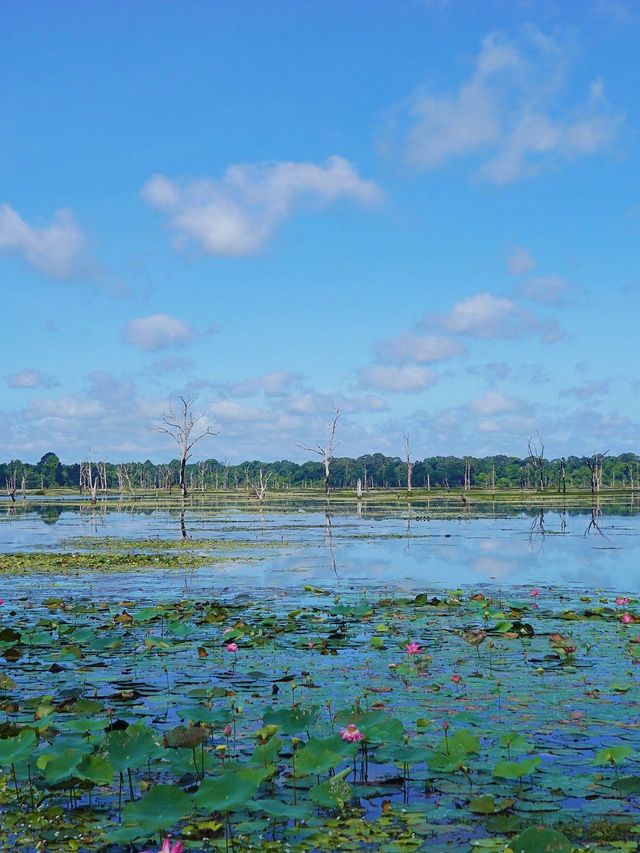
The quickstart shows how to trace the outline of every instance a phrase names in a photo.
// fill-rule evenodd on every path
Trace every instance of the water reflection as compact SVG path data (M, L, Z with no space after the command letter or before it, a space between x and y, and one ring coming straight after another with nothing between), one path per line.
M259 512L248 500L170 502L163 500L99 500L95 505L75 499L55 502L44 500L0 503L0 551L78 550L78 536L90 547L92 537L188 541L196 546L199 540L226 540L230 544L224 552L238 559L234 562L215 562L180 579L203 590L222 584L242 585L293 586L307 583L372 585L399 584L408 590L433 585L562 583L585 588L609 588L627 592L637 590L640 583L640 511L629 501L615 508L599 503L549 508L539 502L528 507L486 504L481 515L473 505L462 507L458 501L431 501L426 511L424 505L382 506L368 499L344 504L307 503L283 512L264 507ZM168 582L175 591L176 574L143 569L139 578L129 578L125 583L149 590ZM107 587L111 582L95 572L90 582ZM235 553L233 541L244 543Z

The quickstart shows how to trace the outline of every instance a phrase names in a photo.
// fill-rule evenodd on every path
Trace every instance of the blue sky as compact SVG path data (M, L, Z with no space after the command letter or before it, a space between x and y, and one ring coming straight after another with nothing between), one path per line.
M88 454L111 459L170 458L174 449L149 429L180 394L188 395L219 435L200 446L202 454L236 462L246 458L305 458L298 444L318 444L338 408L338 453L401 452L405 431L418 458L439 453L525 455L528 436L538 430L550 456L638 449L640 414L637 371L638 253L640 222L638 120L640 0L521 0L347 0L255 2L116 2L20 0L0 6L3 76L0 97L0 268L5 296L3 366L0 381L0 455L34 461L50 449L69 462Z

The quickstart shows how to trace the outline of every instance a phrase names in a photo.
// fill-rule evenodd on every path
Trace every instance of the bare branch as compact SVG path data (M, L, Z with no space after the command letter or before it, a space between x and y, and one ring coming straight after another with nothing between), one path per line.
M196 415L192 410L193 400L179 395L180 409L177 415L171 406L167 412L162 414L162 423L150 427L151 430L168 435L176 442L180 451L180 465L179 484L183 497L187 497L187 489L185 477L185 469L187 461L191 458L193 447L206 436L215 436L221 431L208 427L198 435L192 435L195 427L206 414L202 412Z
M334 452L337 445L335 443L335 436L336 428L339 417L339 411L337 408L335 416L328 426L327 441L325 445L308 446L299 443L298 446L312 453L318 454L321 458L324 471L325 494L328 499L329 493L329 489L330 467L334 457Z

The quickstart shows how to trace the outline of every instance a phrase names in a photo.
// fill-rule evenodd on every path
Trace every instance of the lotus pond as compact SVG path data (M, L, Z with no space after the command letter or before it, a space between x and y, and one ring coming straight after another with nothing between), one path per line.
M639 571L640 519L631 506L599 517L594 529L590 510L497 509L464 517L424 509L323 514L312 507L286 512L249 512L235 505L177 508L106 504L97 510L62 504L26 504L0 512L0 565L4 574L0 626L0 845L4 851L156 851L165 835L181 839L187 850L470 850L507 851L635 850L640 839Z

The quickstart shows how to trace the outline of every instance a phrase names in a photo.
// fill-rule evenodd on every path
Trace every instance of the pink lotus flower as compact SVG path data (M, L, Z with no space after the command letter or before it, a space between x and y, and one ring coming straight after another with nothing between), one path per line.
M535 598L536 597L539 595L539 591L538 589L534 589L530 591L530 596Z
M227 724L224 729L224 733L225 737L229 737L232 733L232 726L229 724Z
M4 599L0 598L0 605L4 604Z
M445 720L442 723L442 727L445 732L448 731L449 727L449 722Z
M421 646L417 642L413 641L408 643L405 647L405 652L410 655L415 655L421 653Z
M633 622L633 617L628 613L624 613L621 617L621 622L625 624L628 624Z
M341 738L345 741L352 743L357 742L364 740L364 736L358 729L355 724L349 724L346 728L341 731Z
M457 685L463 680L459 674L454 674L452 677L452 682Z
M615 600L615 604L620 606L624 606L628 604L630 600L628 597L617 597Z
M226 645L226 650L229 652L235 652L238 650L238 646L235 642L231 642Z
M165 838L161 848L157 853L183 853L184 849L184 844L180 841L178 841L172 846L169 838ZM143 853L154 853L148 850L147 851L143 851Z

